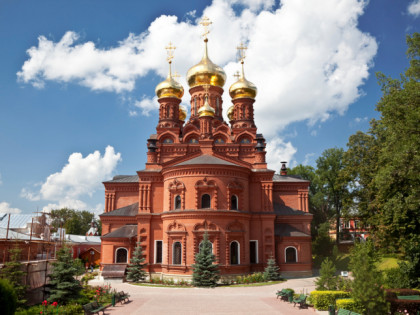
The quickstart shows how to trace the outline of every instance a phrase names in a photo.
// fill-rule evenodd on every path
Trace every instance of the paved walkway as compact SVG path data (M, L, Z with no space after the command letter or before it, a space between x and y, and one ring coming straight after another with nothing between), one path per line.
M313 308L305 309L300 309L292 304L276 299L275 293L283 288L293 288L296 293L308 293L314 290L314 283L315 277L309 278L297 279L292 279L280 284L256 287L220 287L212 289L198 288L175 288L153 287L137 286L126 283L115 283L110 285L118 291L129 292L131 302L124 304L119 303L114 307L106 308L106 314L123 314L127 315L136 314L232 314L258 314L271 315L269 314L288 315L323 314L327 312L316 312ZM91 281L90 285L96 285L101 283L96 281Z

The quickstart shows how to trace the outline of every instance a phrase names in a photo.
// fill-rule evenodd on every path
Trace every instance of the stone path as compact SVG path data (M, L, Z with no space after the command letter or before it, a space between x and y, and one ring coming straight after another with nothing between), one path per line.
M181 314L259 314L270 315L270 314L287 315L324 314L328 312L316 312L313 308L305 309L300 309L292 304L276 299L275 293L283 288L293 288L296 293L308 293L315 289L314 283L315 277L309 278L297 279L291 279L283 283L274 285L255 287L220 287L212 289L196 288L174 288L137 286L126 283L111 283L112 287L119 291L127 292L131 295L129 303L123 304L118 303L115 307L106 308L106 314ZM91 285L101 284L101 282L91 281Z

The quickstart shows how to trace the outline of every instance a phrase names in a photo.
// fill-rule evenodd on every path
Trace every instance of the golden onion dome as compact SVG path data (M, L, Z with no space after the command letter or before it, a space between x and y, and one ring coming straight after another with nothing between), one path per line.
M179 120L184 121L185 121L185 120L187 116L187 111L185 107L183 106L179 106Z
M242 72L239 78L236 82L232 84L229 90L229 93L232 99L245 98L250 98L255 99L255 98L257 94L257 87L251 82L246 79L244 74L243 61L242 63Z
M200 107L198 111L199 117L208 116L214 117L215 115L215 110L209 105L207 97L207 95L203 106Z
M231 122L232 119L233 120L234 109L234 105L233 105L229 107L227 111L227 116Z
M171 69L171 62L169 62L169 72L167 78L156 86L155 92L158 98L171 97L181 99L184 93L184 90L181 84L175 80L172 76Z
M197 64L189 69L187 73L187 80L188 84L191 88L195 86L204 85L210 85L222 87L224 86L226 79L226 75L223 69L215 64L210 60L208 56L207 45L207 39L205 39L205 47L204 54L201 61Z

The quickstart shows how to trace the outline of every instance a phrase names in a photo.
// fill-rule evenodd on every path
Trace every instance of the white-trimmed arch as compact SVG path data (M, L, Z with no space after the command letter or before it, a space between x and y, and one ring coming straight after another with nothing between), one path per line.
M128 253L128 252L127 248L123 247L118 247L117 249L116 247L114 258L114 262L117 263L128 263L129 258ZM118 258L117 254L120 249L124 249L126 252L126 256L127 258L125 262L118 262L117 260L117 256Z
M234 243L238 244L237 245L237 265L241 265L240 264L240 243L238 241L234 240L230 242L229 247L229 263L232 265L232 245ZM236 265L236 264L233 264L234 265Z
M287 254L287 249L292 248L290 249L294 249L295 253L296 261L293 263L297 263L299 261L298 256L298 251L296 247L294 246L287 246L284 250L284 259L286 264L287 262L287 257L286 252Z

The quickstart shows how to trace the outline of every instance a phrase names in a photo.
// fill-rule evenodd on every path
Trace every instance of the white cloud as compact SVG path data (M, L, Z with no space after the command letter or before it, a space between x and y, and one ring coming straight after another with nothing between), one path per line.
M282 161L286 161L291 165L294 161L293 157L297 150L292 144L291 142L286 142L282 139L278 137L275 137L267 142L266 151L267 151L266 160L269 168L277 171L280 169Z
M146 116L150 116L150 112L153 110L159 109L159 104L157 100L157 97L151 98L149 98L145 96L143 96L143 97L139 102L138 100L134 102L134 106L142 110L142 115Z
M132 117L138 116L138 115L137 111L133 110L129 110L129 116Z
M21 213L21 210L17 208L12 208L9 203L5 202L0 202L0 213Z
M68 163L63 167L61 171L48 176L46 180L41 186L39 192L34 193L24 188L21 193L22 196L30 200L48 200L53 202L44 207L44 211L55 208L67 207L82 210L87 209L87 204L79 198L86 196L91 197L96 190L101 187L101 182L110 178L114 171L119 161L121 161L121 153L115 153L113 146L107 146L103 157L98 150L84 157L79 153L74 153L69 156Z
M313 161L313 157L315 156L315 153L308 153L307 155L306 153L304 160L302 164L304 165L308 165L312 163L310 162Z
M420 14L420 0L415 0L409 4L408 9L408 13L414 16L414 17L418 17Z
M259 130L269 139L277 137L279 132L292 122L307 121L310 125L327 120L334 113L343 114L362 94L361 87L368 76L378 46L374 38L358 29L358 19L363 13L368 0L282 0L278 7L273 0L215 0L202 12L213 21L209 38L209 53L213 62L223 66L227 74L224 97L225 112L231 102L227 91L234 80L232 76L239 68L236 58L236 46L246 38L248 46L245 68L247 78L258 86L258 93L255 105L255 120ZM138 35L132 33L114 47L104 49L91 42L82 42L76 33L68 31L58 43L40 35L38 46L31 47L28 51L29 56L18 73L19 80L41 88L46 81L75 82L94 90L114 91L118 93L134 91L137 80L141 83L147 74L155 73L164 78L167 73L164 46L171 41L176 45L174 68L183 74L201 59L203 45L199 35L202 31L198 22L201 18L197 12L187 12L185 21L180 21L174 16L161 15L152 22L146 31ZM156 98L151 97L153 90L134 104L146 116L159 107ZM181 77L180 81L186 91L182 102L189 104L188 88L185 78Z

